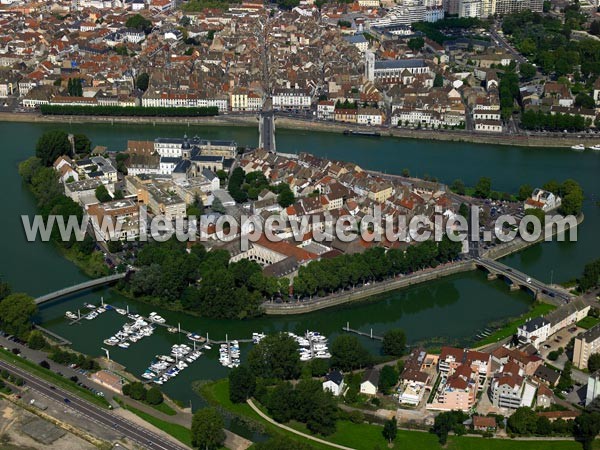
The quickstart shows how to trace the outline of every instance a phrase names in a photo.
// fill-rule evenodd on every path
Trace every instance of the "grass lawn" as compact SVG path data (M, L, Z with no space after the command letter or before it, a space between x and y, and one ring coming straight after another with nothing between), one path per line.
M579 327L586 329L592 328L596 324L600 323L600 318L593 317L589 316L587 316L575 324Z
M536 302L531 309L518 318L512 321L500 329L496 331L489 336L481 340L476 343L477 346L482 346L494 343L500 340L511 336L516 333L518 326L522 325L526 320L527 318L541 316L539 315L546 314L555 309L555 306L546 303Z
M158 411L170 416L173 416L177 414L176 411L167 404L163 402L157 405L149 405L151 406Z
M484 439L476 437L458 437L450 436L446 449L453 450L581 450L581 445L573 441L524 441L489 439ZM308 444L317 449L331 449L332 447L309 440L277 427L265 421L246 404L234 404L230 402L228 395L228 379L201 386L200 391L206 400L211 404L218 405L231 412L260 423L270 435L284 435L294 440ZM371 450L375 448L387 449L387 443L382 435L382 427L365 423L361 424L355 424L349 421L338 421L336 433L321 439L360 450ZM393 448L405 450L431 450L442 449L435 435L424 432L399 430ZM287 425L299 431L309 434L304 424L293 422ZM600 444L597 440L593 448L600 450ZM261 410L265 412L265 408L257 404Z
M124 407L147 422L162 430L175 438L181 442L191 447L191 430L183 426L164 421L128 405Z
M15 355L3 349L0 349L0 358L41 378L52 383L61 388L73 393L75 395L105 408L109 406L108 402L104 397L100 397L81 387L67 378L61 376L30 361Z

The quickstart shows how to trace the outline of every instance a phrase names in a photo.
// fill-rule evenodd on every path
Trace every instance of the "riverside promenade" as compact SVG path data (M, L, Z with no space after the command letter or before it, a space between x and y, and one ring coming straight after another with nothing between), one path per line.
M285 303L266 302L261 306L267 315L285 315L302 314L349 303L395 290L442 278L451 275L477 269L478 264L476 259L466 259L455 262L444 264L434 268L429 268L407 275L402 275L394 278L368 284L336 293L323 297L317 297L301 301L296 301ZM542 235L539 239L531 242L518 238L510 242L501 244L485 252L481 256L490 260L496 260L545 241ZM577 218L578 227L584 219L582 212ZM558 233L558 228L554 227L550 234L554 238ZM548 301L555 304L557 299L548 297ZM561 289L561 286L551 286L555 289ZM571 295L565 289L565 295Z

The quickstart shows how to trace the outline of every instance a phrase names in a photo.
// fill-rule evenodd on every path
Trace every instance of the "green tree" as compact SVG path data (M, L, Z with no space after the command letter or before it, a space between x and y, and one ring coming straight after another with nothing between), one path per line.
M350 335L339 335L334 340L332 344L331 351L332 356L331 361L332 366L342 370L347 371L368 366L373 362L370 354L362 345L356 336Z
M259 344L252 348L248 354L248 365L250 369L257 377L281 379L296 379L300 374L300 362L297 342L290 336L285 333L279 333L266 336Z
M89 154L91 150L91 141L86 135L82 134L76 134L73 136L75 152L79 154Z
M491 193L491 178L487 177L480 177L480 178L475 186L475 190L474 195L479 198L489 198Z
M441 445L445 445L447 441L448 433L452 431L457 434L464 434L465 430L464 426L462 423L468 416L464 413L460 411L449 411L440 413L434 420L434 424L431 430L432 433L437 435Z
M126 27L135 29L139 31L143 31L144 33L149 34L152 28L152 22L141 15L137 14L129 17L126 22Z
M408 47L415 52L420 51L424 46L424 39L421 37L417 37L409 39L408 43Z
M575 102L575 106L590 109L594 109L595 107L595 102L593 98L589 95L582 92L576 95Z
M107 202L112 200L112 198L109 193L105 185L100 185L95 191L95 195L98 200L102 203Z
M312 447L308 445L291 439L291 438L284 436L276 436L264 442L260 442L253 445L256 450L312 450Z
M584 450L591 450L593 442L600 431L600 413L595 412L591 413L585 412L575 419L575 425L573 433L577 440L578 440L582 443Z
M51 166L60 155L71 155L71 145L66 132L58 130L53 130L44 133L38 140L36 146L36 155L44 166Z
M536 74L536 68L532 64L524 63L520 65L519 70L520 75L523 80L531 80Z
M444 80L443 76L437 73L436 74L434 80L433 87L443 87L443 84Z
M144 72L137 76L135 84L137 88L144 92L148 89L149 83L149 74L148 74Z
M383 353L387 355L396 356L402 356L406 349L406 337L405 332L401 329L393 329L385 332L383 336L382 347Z
M278 202L281 207L285 208L293 204L295 198L293 193L287 183L285 183L280 190L278 196Z
M242 365L231 370L228 375L229 381L229 398L234 403L244 403L247 399L252 397L256 388L256 377L246 365Z
M388 420L384 423L384 427L382 431L382 432L383 437L389 442L390 446L395 439L397 434L397 422L395 417Z
M451 190L460 195L464 195L466 190L464 182L460 179L456 179L452 184L450 188L451 188Z
M589 357L588 362L588 370L592 373L593 373L600 369L600 353L594 353Z
M518 196L519 201L524 201L532 195L533 189L530 184L524 184L519 187Z
M222 446L225 440L224 423L222 416L213 408L204 408L197 411L193 417L191 430L193 446L203 450L215 450Z
M46 341L41 332L37 330L33 330L29 335L28 341L27 342L30 349L37 350L43 349L46 345Z
M156 387L152 386L146 393L146 397L145 399L148 404L152 405L156 405L161 404L164 400L162 392Z
M133 382L128 385L127 391L128 393L126 395L130 396L132 399L140 401L145 401L146 397L147 391L144 386L141 382ZM125 387L123 391L125 395Z
M26 337L31 329L31 320L38 310L33 298L23 293L14 293L9 295L0 302L0 325L6 333L15 335L22 338Z
M382 368L380 372L378 389L385 394L389 394L390 390L397 384L398 380L398 373L393 366L386 365Z

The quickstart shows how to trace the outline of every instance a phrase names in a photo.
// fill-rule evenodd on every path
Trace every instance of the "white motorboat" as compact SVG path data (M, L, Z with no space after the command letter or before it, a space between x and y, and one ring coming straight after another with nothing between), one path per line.
M78 315L70 311L66 311L65 316L69 319L70 319L74 320L78 318Z
M126 315L127 313L128 312L124 309L120 308L116 308L115 310L118 314L122 315Z
M98 315L96 312L93 312L89 313L86 317L87 320L91 320L95 319Z
M591 146L588 148L595 151L600 151L600 144L595 145Z
M106 339L102 342L106 345L113 346L118 344L119 342L119 340L115 337L113 335L113 337Z
M118 346L125 349L129 348L130 344L130 343L123 341L118 344Z
M577 151L583 151L585 150L585 146L582 144L579 144L571 146L571 149Z

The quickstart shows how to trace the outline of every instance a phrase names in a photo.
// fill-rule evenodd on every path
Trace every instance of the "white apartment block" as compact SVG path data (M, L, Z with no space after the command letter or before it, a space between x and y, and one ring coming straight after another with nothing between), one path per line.
M311 96L305 91L297 89L276 89L272 97L273 109L285 109L289 108L298 109L306 109L311 107Z

